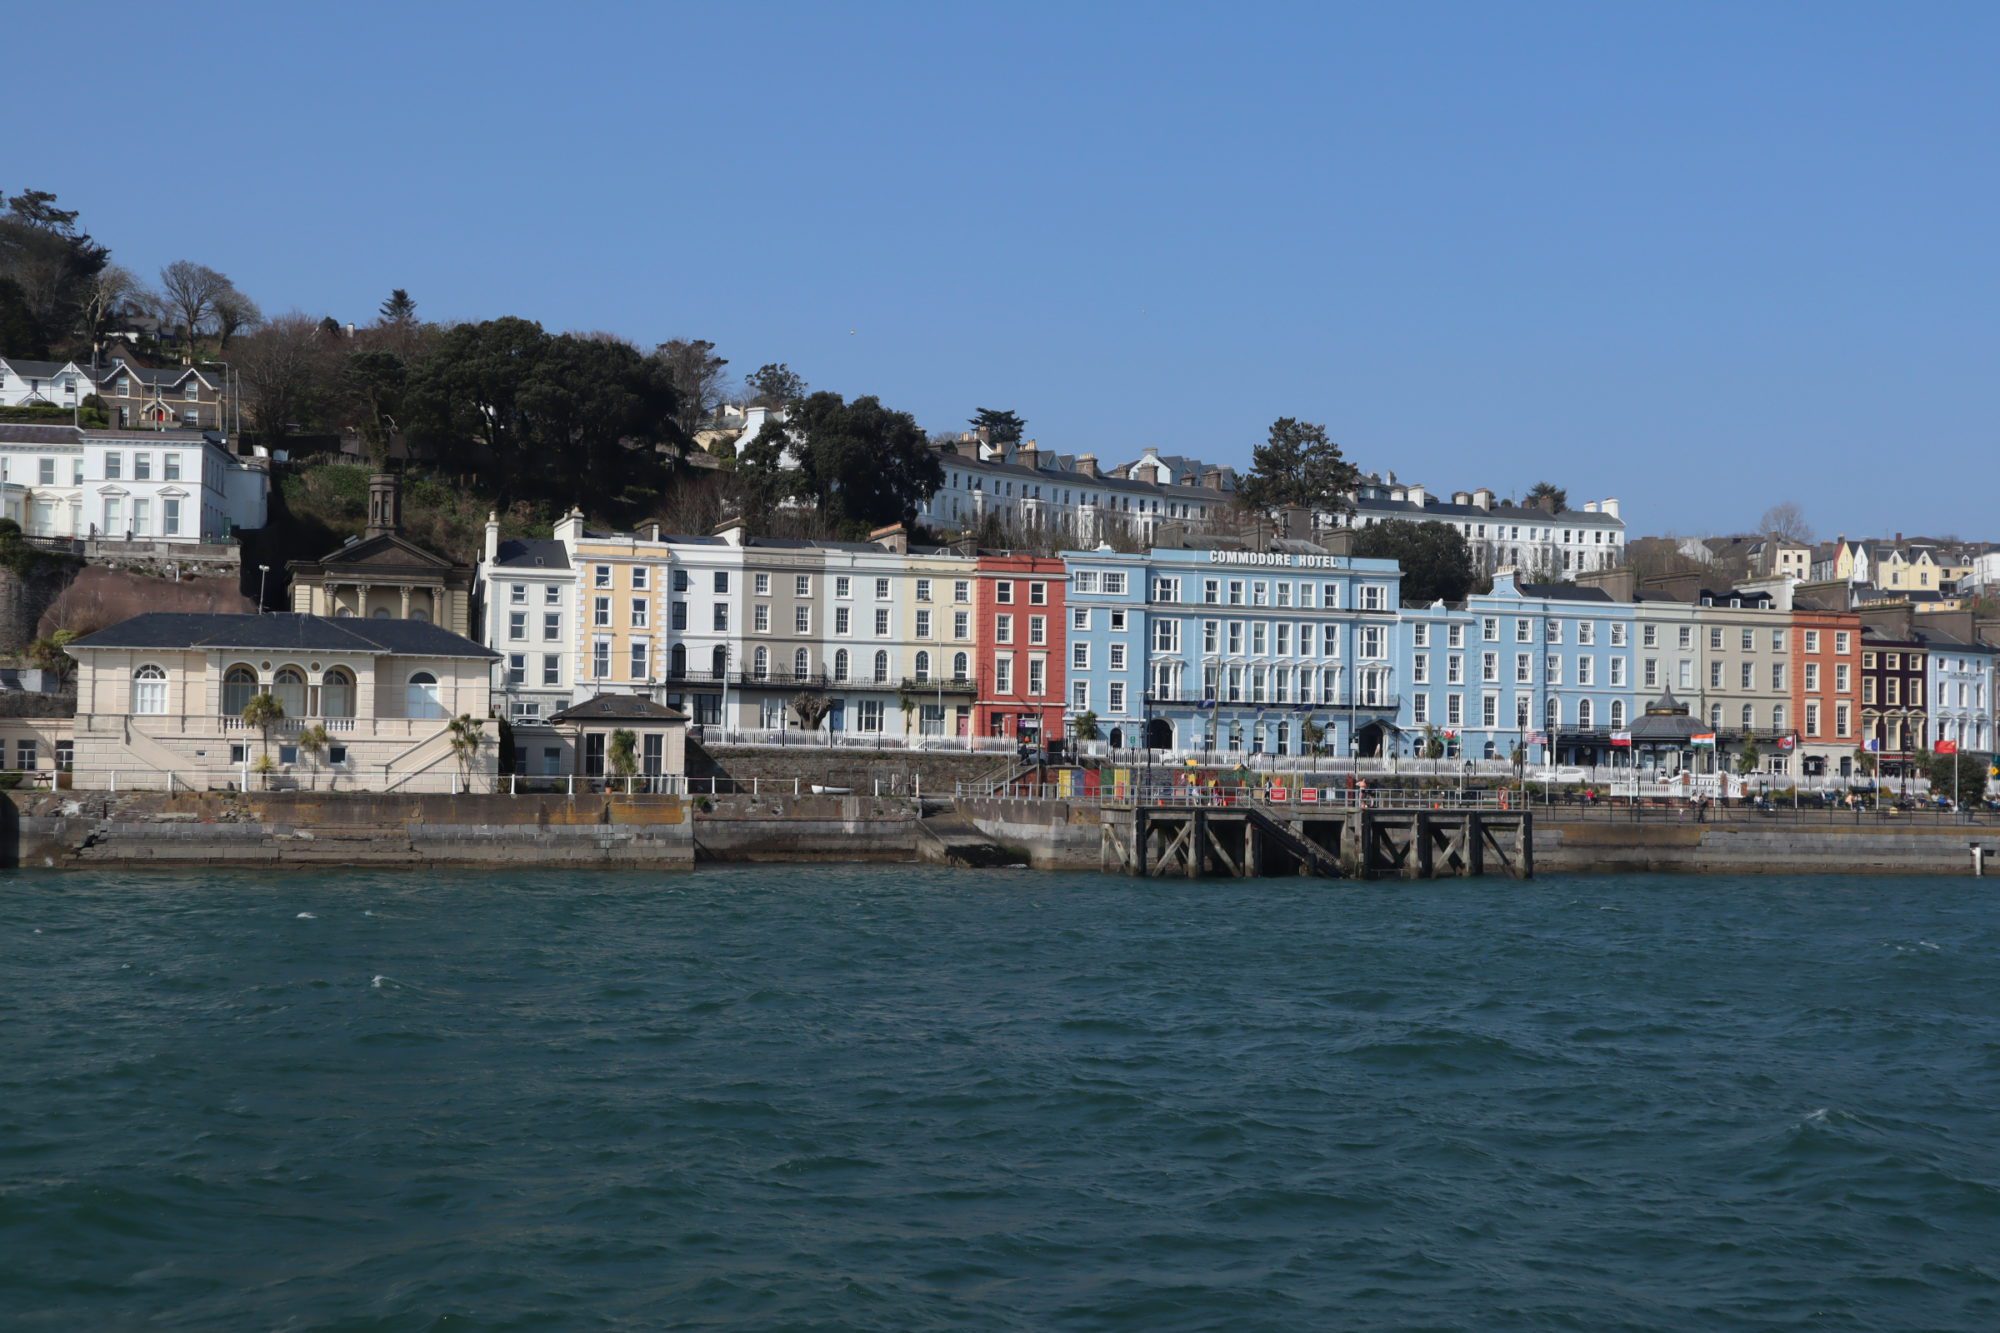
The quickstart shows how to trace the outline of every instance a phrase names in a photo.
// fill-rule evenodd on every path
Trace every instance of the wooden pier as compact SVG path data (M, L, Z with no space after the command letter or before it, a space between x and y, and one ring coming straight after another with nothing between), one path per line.
M1279 875L1423 879L1494 874L1520 879L1533 876L1532 813L1527 810L1274 806L1263 804L1106 804L1101 811L1101 863L1106 870L1152 877L1261 877Z

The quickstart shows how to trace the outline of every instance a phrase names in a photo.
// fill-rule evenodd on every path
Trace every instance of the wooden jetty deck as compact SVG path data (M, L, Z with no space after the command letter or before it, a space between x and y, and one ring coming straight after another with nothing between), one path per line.
M1101 807L1101 863L1106 870L1151 877L1260 877L1280 875L1420 879L1497 874L1519 879L1533 876L1533 814L1530 810L1281 806L1258 803L1109 803Z

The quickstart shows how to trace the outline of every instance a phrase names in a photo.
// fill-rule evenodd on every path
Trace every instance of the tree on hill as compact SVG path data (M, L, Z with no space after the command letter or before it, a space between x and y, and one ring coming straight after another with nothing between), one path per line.
M263 317L255 302L232 286L216 298L212 325L217 338L217 357L226 356L231 339L240 332L253 328L262 323Z
M809 387L804 379L783 363L767 363L746 377L744 383L747 405L771 408L785 408L807 396Z
M1352 512L1352 494L1359 480L1358 470L1343 457L1340 447L1328 437L1323 425L1282 417L1272 424L1265 444L1255 447L1249 472L1238 482L1237 501L1244 507L1269 514L1287 508L1302 508L1317 513L1333 514Z
M1025 433L1025 420L1012 410L1000 410L980 407L968 424L976 431L984 431L988 443L996 446L1021 443Z
M395 288L377 309L381 324L392 326L408 326L416 321L417 304L405 289Z
M185 260L177 260L163 268L160 275L160 296L163 314L180 328L183 340L182 361L191 365L195 357L198 338L214 315L219 300L226 300L233 287L225 275L210 267Z
M243 343L236 356L247 418L266 443L277 443L318 423L339 387L337 355L310 316L295 311L274 318Z
M1356 530L1352 550L1356 557L1395 559L1402 567L1401 596L1406 603L1425 605L1437 600L1460 602L1473 587L1475 576L1470 549L1463 535L1452 525L1437 521L1415 522L1395 520Z
M917 506L943 483L943 468L911 414L886 408L872 395L846 402L836 393L821 390L793 405L786 425L769 424L739 457L737 471L750 489L768 503L787 498L808 501L837 523L860 527L913 521Z
M1566 489L1548 481L1542 481L1537 483L1527 492L1525 504L1530 507L1539 506L1545 499L1551 502L1552 509L1557 512L1565 511L1569 507Z
M1806 520L1803 509L1796 502L1785 501L1768 508L1759 519L1759 532L1777 536L1796 543L1810 545L1814 540L1814 531Z
M91 282L109 263L109 252L78 227L78 210L59 208L55 193L26 190L5 199L6 209L0 213L0 349L14 356L60 360L63 352L80 345L75 336L82 327Z
M402 398L404 417L398 423L414 448L427 451L448 471L480 477L503 508L518 499L627 517L654 507L670 475L659 446L686 443L674 416L679 401L666 365L622 343L550 334L531 321L510 317L445 329L432 352L410 367Z
M677 395L676 422L683 434L691 438L701 425L712 417L723 401L726 387L725 371L727 360L715 354L715 343L700 339L674 339L658 345L653 355L665 369Z

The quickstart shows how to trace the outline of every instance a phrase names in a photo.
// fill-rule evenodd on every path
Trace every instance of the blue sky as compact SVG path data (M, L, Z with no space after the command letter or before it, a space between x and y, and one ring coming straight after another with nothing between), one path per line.
M150 74L115 60L10 62L14 105L58 118L35 128L20 114L0 188L52 188L127 265L147 275L183 256L223 269L265 306L364 321L391 287L408 287L432 319L525 315L554 328L713 338L738 372L783 359L819 387L877 395L934 428L958 425L979 404L1020 410L1044 446L1122 460L1147 444L1239 464L1278 414L1323 421L1360 464L1444 489L1563 482L1574 500L1617 494L1636 532L1730 530L1793 498L1823 535L1920 530L2000 537L1995 433L2000 84L1990 73L2000 17L1995 6L1703 5L851 5L531 6L209 6L197 21L158 3L94 11L118 51L146 53Z

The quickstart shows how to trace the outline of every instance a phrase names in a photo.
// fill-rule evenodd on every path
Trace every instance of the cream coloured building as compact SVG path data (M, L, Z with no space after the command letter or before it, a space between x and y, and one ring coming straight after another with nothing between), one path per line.
M330 618L300 614L250 615L147 613L75 641L67 648L78 664L71 765L75 788L212 789L246 782L255 787L424 792L493 790L497 767L497 725L489 719L494 652L435 625L413 620ZM285 716L266 734L241 717L250 699L266 692L279 701ZM477 750L465 754L453 745L452 720L463 714L480 724ZM327 741L317 752L300 737L322 727ZM267 753L273 765L267 774L256 771Z

